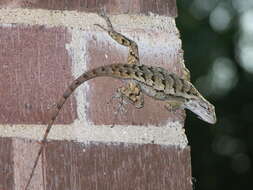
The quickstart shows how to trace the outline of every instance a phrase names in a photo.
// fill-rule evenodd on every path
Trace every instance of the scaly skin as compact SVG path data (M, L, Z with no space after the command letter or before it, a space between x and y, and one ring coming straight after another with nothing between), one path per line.
M178 109L189 109L195 113L203 120L212 124L216 122L215 107L205 99L204 99L194 86L189 81L189 74L185 68L186 74L182 79L177 74L171 73L160 67L151 66L140 64L139 61L138 47L136 43L119 33L115 32L109 19L102 10L100 14L106 21L109 29L105 29L103 26L97 25L108 32L111 37L120 44L129 47L128 64L113 64L99 67L86 72L76 79L67 89L57 104L56 109L52 116L42 140L40 149L39 150L28 181L25 188L27 190L30 183L47 138L51 128L62 107L68 98L74 91L78 87L84 82L97 77L110 77L122 80L127 81L128 85L123 87L118 90L122 96L128 100L137 108L142 108L144 103L143 94L145 94L157 100L165 101L166 107L171 111Z
M151 66L138 64L113 64L99 67L84 73L73 82L64 93L60 100L57 104L56 109L49 123L43 138L41 147L40 148L29 180L27 184L29 184L42 151L48 135L52 126L62 107L68 98L74 91L78 87L84 82L97 77L110 77L128 81L138 85L143 93L155 99L168 102L172 101L176 101L180 104L181 108L193 109L188 105L192 102L199 102L198 104L202 103L203 105L207 105L207 108L203 107L202 112L206 112L210 119L203 118L201 119L205 120L210 123L216 123L216 118L214 108L208 101L204 99L193 85L188 81L179 77L175 74L171 73L160 67Z

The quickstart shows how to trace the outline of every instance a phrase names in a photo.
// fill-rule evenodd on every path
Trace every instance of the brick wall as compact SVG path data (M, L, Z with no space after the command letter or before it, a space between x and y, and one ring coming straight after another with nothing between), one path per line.
M97 66L120 62L126 62L128 49L115 43L105 32L94 26L95 22L105 26L104 20L94 14L98 5L105 6L115 28L138 43L139 47L141 63L161 66L180 75L184 66L180 39L178 31L175 25L176 7L174 0L102 1L90 1L30 0L22 1L0 1L0 74L0 190L22 189L28 177L39 146L39 141L42 137L47 122L50 118L54 105L71 81L83 72ZM145 105L143 109L136 109L130 105L126 106L126 113L113 114L117 110L118 100L110 101L113 94L123 83L115 79L105 78L99 78L88 82L80 87L71 97L64 106L49 137L49 140L29 189L71 189L75 190L92 189L105 189L112 190L116 189L157 190L174 189L191 190L190 152L183 128L185 114L182 110L172 114L164 109L164 104L145 96Z

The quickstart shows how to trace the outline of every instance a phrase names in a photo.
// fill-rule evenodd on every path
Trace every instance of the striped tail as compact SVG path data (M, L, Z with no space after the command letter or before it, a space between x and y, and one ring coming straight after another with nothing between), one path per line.
M52 126L56 119L62 107L68 98L75 90L78 87L84 82L96 77L100 77L105 76L109 77L126 79L130 77L125 76L125 78L120 71L122 67L126 66L126 64L111 64L113 65L102 66L94 69L90 71L84 73L75 80L72 83L67 89L57 104L56 108L50 121L48 124L42 140L40 148L37 155L33 166L32 171L29 177L29 179L25 187L25 190L27 190L33 176L41 154L43 150L45 144L47 140L48 135L52 127Z

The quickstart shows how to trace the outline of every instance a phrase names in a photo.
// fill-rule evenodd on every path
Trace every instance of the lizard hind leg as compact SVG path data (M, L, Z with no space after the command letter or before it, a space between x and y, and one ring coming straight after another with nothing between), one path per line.
M120 44L129 48L128 57L128 63L131 64L139 64L139 58L138 47L137 43L123 35L119 33L114 30L110 20L108 16L106 15L104 10L102 9L98 12L99 16L100 16L106 21L108 30L102 26L98 24L95 24L95 25L108 32L108 33L111 37L113 39Z

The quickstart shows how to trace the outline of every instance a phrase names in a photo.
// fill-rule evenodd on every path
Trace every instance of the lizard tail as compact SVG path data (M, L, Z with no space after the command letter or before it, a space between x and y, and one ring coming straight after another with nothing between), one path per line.
M119 77L123 79L126 78L130 78L126 76L124 77L121 72L118 72L122 66L126 65L124 64L111 64L113 65L102 66L89 71L84 73L75 80L72 83L65 91L63 95L58 102L56 106L56 110L53 113L53 117L52 115L51 119L48 124L42 140L41 145L38 152L31 172L27 183L25 187L25 190L27 190L35 171L37 165L45 144L47 140L48 135L57 116L58 116L59 112L64 104L68 98L75 90L78 87L83 83L93 78L103 76L119 78Z

